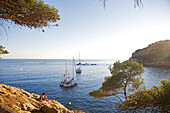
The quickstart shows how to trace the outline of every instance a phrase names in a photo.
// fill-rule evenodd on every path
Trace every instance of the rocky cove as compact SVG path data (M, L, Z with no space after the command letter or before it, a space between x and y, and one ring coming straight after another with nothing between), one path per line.
M49 104L42 103L42 102L37 99L41 96L33 93L30 93L22 89L15 87L10 86L8 85L0 84L0 113L84 113L83 111L77 110L69 110L57 101L55 100L49 100Z

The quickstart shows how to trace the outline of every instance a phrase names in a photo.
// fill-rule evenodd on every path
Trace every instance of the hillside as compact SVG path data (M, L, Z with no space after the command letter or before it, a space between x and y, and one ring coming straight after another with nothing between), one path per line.
M149 45L148 47L141 49L137 50L133 53L131 58L130 59L130 60L134 60L138 62L143 64L144 66L159 67L170 67L170 40L164 40L166 41L162 41L156 42L154 43Z
M59 103L58 101L54 100L49 100L49 102L47 103L43 103L38 100L38 99L40 96L36 94L27 92L25 90L10 86L6 85L0 84L0 113L85 113L79 110L69 110Z

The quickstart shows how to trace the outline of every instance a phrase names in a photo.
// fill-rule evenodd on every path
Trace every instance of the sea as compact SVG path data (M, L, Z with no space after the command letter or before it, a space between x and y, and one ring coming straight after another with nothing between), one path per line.
M87 113L118 113L123 112L118 109L113 108L112 105L121 101L115 97L106 97L101 99L97 99L92 97L88 95L88 93L101 87L103 81L105 77L111 75L108 67L113 64L116 60L81 60L82 63L93 64L97 65L86 65L82 66L82 73L75 75L78 81L78 85L74 87L70 88L64 88L59 85L62 80L65 73L65 63L67 63L67 72L72 76L73 64L73 59L0 59L0 84L4 84L9 85L23 89L29 92L34 93L41 95L44 92L46 92L47 98L58 101L70 110L81 110ZM168 80L170 73L170 69L160 68L144 67L145 71L142 75L144 79L145 84L146 88L152 88L152 86L160 86L160 80ZM75 60L75 63L78 63L78 60ZM68 104L71 103L71 105Z

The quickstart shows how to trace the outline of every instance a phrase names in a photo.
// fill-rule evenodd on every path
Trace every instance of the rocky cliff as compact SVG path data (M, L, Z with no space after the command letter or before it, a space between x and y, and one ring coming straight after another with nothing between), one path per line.
M36 94L27 92L25 90L10 86L6 85L0 84L0 113L85 113L79 110L69 110L62 105L57 101L53 100L49 100L49 102L48 103L44 103L38 100L38 99L40 96Z
M133 53L131 58L130 59L130 60L134 60L138 62L143 64L144 66L159 67L166 67L170 68L170 40L166 40L164 41L155 42L155 43L149 45L148 47L141 49L137 50Z

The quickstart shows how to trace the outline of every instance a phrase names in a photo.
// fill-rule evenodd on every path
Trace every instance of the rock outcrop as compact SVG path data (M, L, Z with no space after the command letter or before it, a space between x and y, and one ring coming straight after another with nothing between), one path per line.
M6 85L0 84L0 113L85 113L79 110L69 110L59 103L58 101L54 100L49 100L48 104L47 102L46 104L38 100L40 97L41 96L33 93L26 92L25 90L10 86Z
M164 40L166 41L162 41L156 42L152 44L145 48L137 50L133 53L131 58L130 59L130 60L134 60L138 62L143 64L144 66L159 67L166 67L170 68L170 40Z

